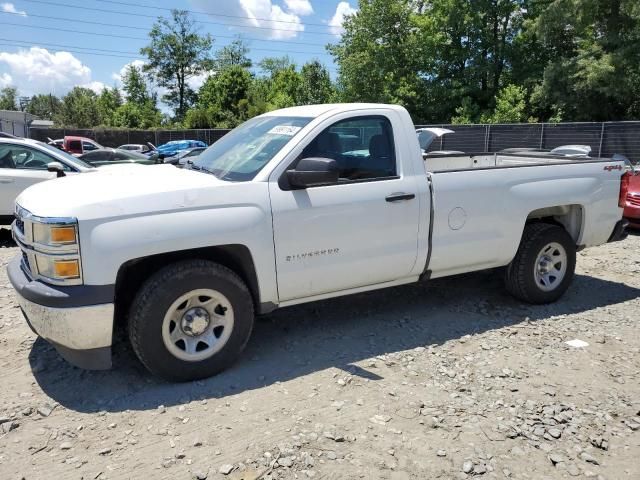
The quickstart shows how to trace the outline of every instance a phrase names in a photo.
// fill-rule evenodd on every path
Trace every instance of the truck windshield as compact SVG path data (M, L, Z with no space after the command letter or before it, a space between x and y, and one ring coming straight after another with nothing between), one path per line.
M198 158L193 161L193 169L202 170L215 174L218 178L231 181L251 181L263 167L305 126L310 122L313 118L300 117L268 116L254 118L241 125L227 134L202 153Z

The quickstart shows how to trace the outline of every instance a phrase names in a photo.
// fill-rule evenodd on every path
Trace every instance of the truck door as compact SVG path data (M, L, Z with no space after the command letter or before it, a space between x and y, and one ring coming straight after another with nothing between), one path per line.
M402 162L399 156L402 151L394 141L394 117L390 114L355 116L351 113L342 115L344 119L335 121L314 138L308 140L302 151L286 168L291 170L300 159L314 157L329 158L338 162L340 179L337 185L317 186L299 190L289 188L276 178L270 181L279 300L284 301L397 280L408 276L416 262L419 215L419 202L417 196L417 179L409 169L410 162Z

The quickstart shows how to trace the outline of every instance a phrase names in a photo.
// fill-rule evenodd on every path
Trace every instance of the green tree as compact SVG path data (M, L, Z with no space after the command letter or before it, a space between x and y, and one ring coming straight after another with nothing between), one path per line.
M39 94L31 97L26 109L27 113L29 113L43 119L52 120L59 113L61 106L61 102L59 98L51 94Z
M96 94L93 90L82 87L74 87L68 94L63 97L61 107L59 112L53 120L59 125L80 128L91 128L101 124L101 119Z
M251 68L252 62L248 56L249 48L243 39L238 38L229 44L216 51L214 58L214 67L218 72L233 66L238 66L242 68Z
M122 77L122 88L125 93L127 102L143 103L151 98L149 92L146 81L140 68L130 63L126 68L124 75Z
M228 67L217 74L209 77L200 89L196 108L189 111L184 123L190 128L202 128L215 126L220 127L234 127L248 118L248 96L252 81L251 73L246 69L237 65Z
M170 19L160 18L154 25L149 33L150 41L149 45L141 49L141 53L147 56L148 60L144 67L144 71L153 75L158 85L166 88L169 92L162 98L174 108L176 119L182 119L188 108L195 99L195 92L189 87L188 80L212 68L213 62L211 55L213 40L209 34L200 35L196 29L194 20L186 10L172 10Z
M482 123L517 123L526 120L526 92L524 88L516 85L508 85L500 91L496 98L494 111L490 114L482 117Z
M294 65L278 71L271 77L270 92L268 99L268 103L271 109L276 109L289 107L298 105L298 92L300 91L302 82L301 76L296 70Z
M122 104L122 97L119 90L114 87L112 88L104 88L97 99L97 104L99 113L101 120L101 124L108 126L115 126L114 119L114 115L116 111Z
M291 68L295 68L295 64L292 59L288 56L283 56L281 57L267 57L261 60L258 65L262 73L269 77L269 78L273 78L277 72L287 69Z
M529 34L537 36L539 48L549 52L549 57L539 81L540 88L535 91L534 102L540 117L547 118L560 109L567 119L592 121L637 118L638 112L637 94L640 89L637 81L640 74L640 7L636 0L553 0L527 26Z
M0 110L18 110L17 93L17 89L13 87L5 87L0 90Z
M419 97L422 83L421 68L418 60L421 56L422 42L417 25L414 2L406 0L360 0L360 10L352 16L347 16L343 24L344 33L338 43L328 47L339 67L339 79L341 98L346 101L362 101L398 103L408 108L418 121L423 118Z
M162 115L152 100L148 100L141 104L130 102L126 102L115 110L113 117L113 126L128 128L135 128L146 129L160 126L163 120Z
M315 60L304 64L300 73L300 83L297 95L298 104L316 104L329 103L332 99L334 95L334 91L329 72L319 61Z

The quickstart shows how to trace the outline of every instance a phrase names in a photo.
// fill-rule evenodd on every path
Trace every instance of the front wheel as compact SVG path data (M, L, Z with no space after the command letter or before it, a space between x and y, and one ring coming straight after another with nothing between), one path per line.
M568 288L574 276L576 257L576 248L573 239L563 228L555 225L543 223L526 224L521 242L515 257L506 269L505 281L507 290L515 297L528 303L537 304L551 303L561 297Z
M238 357L244 348L251 334L254 318L252 297L244 282L231 270L213 262L202 260L189 260L168 265L150 277L143 285L132 303L128 324L130 342L138 358L152 373L172 381L189 381L209 377L229 367Z

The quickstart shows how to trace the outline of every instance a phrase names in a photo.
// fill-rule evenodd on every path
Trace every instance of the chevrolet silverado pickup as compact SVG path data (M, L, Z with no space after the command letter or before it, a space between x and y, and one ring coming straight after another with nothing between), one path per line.
M624 238L626 221L621 218L627 185L623 161L512 154L462 155L458 152L424 159L409 113L400 106L373 104L340 104L297 107L271 112L249 120L216 142L182 171L168 165L116 169L60 179L30 187L16 199L13 235L22 252L7 269L28 324L73 364L90 369L110 368L114 328L125 328L137 357L152 373L171 380L184 381L211 376L236 361L250 337L255 315L291 305L501 266L508 291L522 301L538 304L556 301L568 288L574 274L577 250Z

